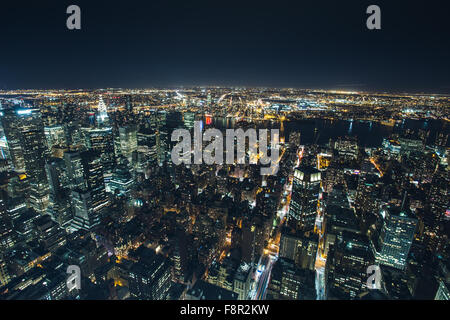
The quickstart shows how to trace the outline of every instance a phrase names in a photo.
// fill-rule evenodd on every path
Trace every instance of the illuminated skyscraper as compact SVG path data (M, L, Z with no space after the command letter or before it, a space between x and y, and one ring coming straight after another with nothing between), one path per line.
M107 111L107 107L103 100L102 96L100 96L98 106L98 110L97 108L98 113L97 118L97 122L100 124L106 124L109 120Z
M128 160L131 164L132 158L132 153L136 151L137 151L137 130L136 126L130 125L129 126L121 127L119 128L119 132L120 150L121 154L128 159Z
M74 216L72 224L72 228L76 230L82 229L89 230L96 226L100 221L100 217L110 202L106 193L103 175L103 168L99 154L93 151L87 151L80 153L81 164L83 176L83 183L79 186L72 190L71 194L73 211Z
M50 195L49 198L49 204L47 208L47 213L62 227L67 227L70 223L72 219L72 212L70 194L68 187L68 180L66 174L64 160L57 158L52 158L47 163L45 167L49 184Z
M20 142L21 138L20 123L18 117L17 109L12 106L8 106L4 105L3 108L1 120L9 152L9 158L15 170L19 172L25 172L25 165L22 147Z
M402 210L397 207L387 207L380 210L381 222L381 229L379 233L375 235L371 242L373 252L377 263L404 270L406 266L407 259L416 229L418 221L414 214L409 210Z
M45 213L49 198L48 185L45 169L45 165L48 154L47 142L45 137L43 125L39 109L24 109L20 108L16 110L20 124L20 142L22 149L26 172L30 179L31 189L30 187L29 200L30 204L38 213Z
M67 144L66 137L63 126L56 125L54 126L48 126L44 127L44 131L46 138L48 146L48 148L51 152L53 146L66 146Z
M341 232L343 233L337 235L336 242L330 248L328 255L326 264L327 286L328 295L330 298L347 299L353 298L367 287L367 267L372 264L374 259L370 247L368 238L364 235L346 231Z
M142 299L157 300L164 300L166 297L171 286L171 271L169 262L161 255L156 254L153 250L144 247L140 247L133 253L138 262L133 264L129 272L129 288L131 296Z
M292 194L289 210L289 221L291 225L296 225L296 227L304 231L312 231L314 228L317 211L320 189L321 175L320 171L309 166L302 166L295 169L294 176Z
M102 163L105 173L110 173L114 166L115 162L114 145L114 141L111 127L103 127L101 128L83 128L84 135L85 139L85 144L87 148L99 152L101 157Z

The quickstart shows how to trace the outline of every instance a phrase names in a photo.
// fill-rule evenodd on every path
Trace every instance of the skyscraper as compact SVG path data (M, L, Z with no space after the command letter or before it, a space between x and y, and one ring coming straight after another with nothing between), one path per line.
M30 187L29 200L31 207L40 213L45 213L49 198L48 185L45 169L45 164L48 154L47 143L44 132L44 129L41 117L40 110L36 108L24 109L20 108L16 110L20 124L19 127L21 131L20 137L21 137L20 143L22 148L26 172L30 179Z
M114 142L112 130L110 127L103 127L101 128L83 128L84 135L85 139L85 144L87 148L96 151L100 152L100 156L105 173L110 173L114 167L115 161L114 146Z
M375 234L371 242L373 252L377 263L393 267L398 269L405 270L407 259L416 229L418 221L414 214L409 210L396 207L385 207L380 210L381 222L381 227L379 233Z
M25 172L25 165L22 147L20 142L21 140L21 132L19 127L20 123L18 120L18 116L17 111L15 107L10 105L3 105L3 115L1 118L2 125L4 132L9 151L9 155L12 165L16 171L21 172Z
M321 173L319 170L309 166L302 166L295 169L294 176L292 193L292 197L289 209L289 220L291 225L295 225L300 229L304 231L312 231L314 228L320 191Z
M127 158L130 163L131 163L132 159L132 153L136 151L137 151L137 130L136 126L130 125L129 126L121 127L119 128L119 132L120 150L122 155Z
M62 227L67 227L70 223L72 219L72 212L69 188L67 188L68 180L66 175L65 164L63 160L58 158L52 158L47 163L45 167L49 184L49 189L50 193L49 198L49 204L47 208L47 213Z
M71 193L73 210L74 216L72 224L72 228L76 230L82 229L89 230L96 226L100 221L101 215L110 202L106 193L103 175L103 168L99 154L93 151L86 151L81 153L80 152L81 165L83 176L82 175L83 183L74 188Z
M371 252L368 238L364 235L351 232L345 231L338 235L335 243L330 248L327 259L326 266L327 284L328 297L332 298L345 299L353 298L366 288L367 280L367 267L373 263L373 256Z
M164 300L169 292L171 285L171 271L169 262L162 256L157 254L152 250L144 247L140 247L134 252L134 256L138 259L137 263L133 264L129 272L129 288L131 296L142 299L157 300Z
M100 96L99 99L98 107L97 112L98 113L97 118L97 122L101 125L107 124L109 120L107 110L106 104L104 102L102 96Z

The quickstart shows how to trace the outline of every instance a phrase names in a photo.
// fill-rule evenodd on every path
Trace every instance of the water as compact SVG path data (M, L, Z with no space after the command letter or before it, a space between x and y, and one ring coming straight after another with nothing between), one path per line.
M401 132L402 130L409 129L417 130L422 129L431 131L427 142L433 142L436 136L437 132L442 131L450 132L448 125L445 121L437 120L418 120L404 119L401 123L397 123L393 126L384 125L378 122L353 120L337 120L312 119L306 120L284 121L284 134L287 143L291 132L301 131L301 143L306 144L317 143L321 145L327 144L329 140L344 136L356 136L360 144L364 147L376 147L381 146L383 138L388 138L392 132ZM234 119L215 118L211 121L213 126L220 129L230 128L234 128L236 123ZM263 121L259 123L258 127L267 128L280 128L280 122Z

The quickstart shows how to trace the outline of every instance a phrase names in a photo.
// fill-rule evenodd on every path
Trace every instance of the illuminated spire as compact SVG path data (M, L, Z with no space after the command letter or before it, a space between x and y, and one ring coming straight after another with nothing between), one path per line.
M108 117L107 111L107 107L103 100L102 96L101 95L99 99L98 110L98 121L103 123Z

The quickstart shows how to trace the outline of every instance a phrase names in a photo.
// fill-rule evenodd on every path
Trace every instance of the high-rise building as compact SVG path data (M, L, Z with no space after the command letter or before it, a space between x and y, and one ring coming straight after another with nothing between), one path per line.
M44 249L54 253L59 247L63 246L66 242L66 234L64 230L54 221L53 221L49 215L44 215L35 220L35 228L37 235L37 239Z
M65 146L67 145L66 136L64 129L64 127L60 125L55 125L51 126L48 126L44 127L44 131L49 151L52 151L54 145L55 146Z
M13 247L15 243L15 238L13 230L12 220L8 212L7 205L9 199L7 193L0 189L0 252L4 252L4 251Z
M352 160L357 159L359 151L358 143L356 138L350 137L341 137L339 138L338 138L334 145L334 147L337 151L340 157L344 159Z
M343 233L337 235L336 242L330 246L326 264L327 290L329 298L350 299L356 296L367 287L367 269L369 265L373 264L374 259L370 247L369 240L366 236L346 231L341 232Z
M304 269L314 270L314 269L319 241L317 234L310 232L305 233L301 231L288 230L290 228L283 228L280 238L280 246L279 257L288 259L294 261L299 268Z
M122 157L119 161L119 163L113 170L110 181L108 183L109 188L110 192L115 194L130 197L132 189L134 185L134 181L130 172L128 164L128 160Z
M138 146L137 139L137 127L132 125L128 125L128 126L121 127L120 126L119 131L120 151L123 156L127 158L130 163L131 163L132 159L132 153L136 151Z
M69 151L64 153L64 158L68 182L68 186L70 189L83 188L84 186L84 174L80 152L74 151Z
M47 212L62 228L66 227L71 223L72 217L72 211L70 193L68 186L69 185L66 173L64 160L57 158L51 158L47 163L45 167L49 184L50 195L49 198L49 204L47 208Z
M233 287L233 291L238 294L238 300L247 300L250 292L253 272L252 266L243 262L238 268L234 274Z
M298 268L292 260L285 258L280 258L275 263L272 270L270 281L267 290L267 299L286 300L315 300L316 298L314 280L315 278L314 271L302 269Z
M44 129L39 109L17 109L18 119L20 123L21 137L20 143L22 147L23 154L26 172L30 179L30 184L29 201L32 208L41 213L45 213L48 203L49 198L48 185L45 169L46 158L48 156L47 141L45 137Z
M397 207L385 207L380 210L381 226L378 232L373 235L371 243L376 262L381 264L404 270L405 269L408 256L415 233L418 221L414 214L410 210Z
M112 128L108 127L103 127L101 128L83 128L84 135L85 139L85 144L87 148L96 151L100 153L102 163L105 173L110 173L112 170L115 164L114 141L113 137Z
M100 96L99 99L98 107L97 112L97 121L99 124L100 125L104 125L108 124L109 118L108 119L107 107L103 100L102 96Z
M316 215L317 213L321 179L321 173L320 171L309 166L302 166L295 169L293 183L292 196L289 208L289 223L304 231L310 231L314 229Z
M141 246L132 254L138 261L129 269L129 285L130 295L136 298L152 300L165 300L171 287L171 270L169 262L161 255L156 254L153 250Z
M7 105L9 106L4 105L2 110L3 115L1 118L2 126L5 136L9 152L8 156L11 161L12 165L16 171L21 172L25 172L25 165L23 151L21 143L21 138L20 121L18 121L18 110L13 106Z
M82 177L83 183L79 184L73 189L71 195L74 219L73 217L72 228L76 230L82 229L89 230L99 224L101 215L110 202L106 192L103 176L103 168L101 163L101 159L98 153L93 151L86 151L79 154L82 171Z

